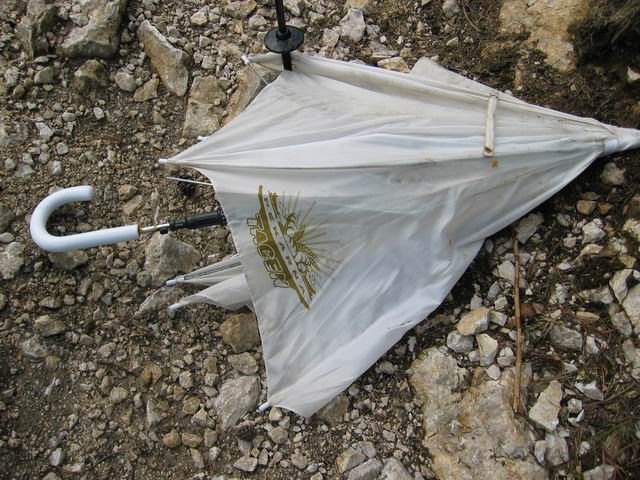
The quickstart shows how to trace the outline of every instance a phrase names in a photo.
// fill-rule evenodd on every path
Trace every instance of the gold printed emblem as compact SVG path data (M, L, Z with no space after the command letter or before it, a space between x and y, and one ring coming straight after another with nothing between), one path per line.
M254 217L247 219L253 241L266 269L275 287L292 289L296 294L301 304L308 310L314 296L323 282L324 278L330 278L331 265L336 261L326 257L320 245L334 242L321 240L325 233L318 230L321 225L310 228L306 222L313 205L304 213L296 210L298 197L291 206L291 197L287 204L275 193L266 190L261 184L258 191L259 210Z

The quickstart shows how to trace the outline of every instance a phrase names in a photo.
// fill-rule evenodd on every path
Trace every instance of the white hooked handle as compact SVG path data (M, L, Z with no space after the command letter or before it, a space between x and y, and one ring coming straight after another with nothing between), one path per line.
M41 248L46 251L57 252L88 248L104 245L114 244L119 242L139 239L139 229L136 224L65 236L52 236L47 230L47 222L54 210L68 203L82 201L92 201L96 195L92 186L78 186L58 191L48 196L39 203L32 215L30 223L30 231L33 241Z

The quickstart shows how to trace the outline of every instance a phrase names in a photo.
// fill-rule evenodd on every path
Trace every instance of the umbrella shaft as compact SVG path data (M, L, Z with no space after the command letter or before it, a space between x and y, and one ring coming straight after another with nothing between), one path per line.
M141 228L140 233L153 233L158 231L162 234L181 229L195 229L218 225L226 225L226 218L222 211L216 211L193 215L193 216L175 220L171 220L166 223Z

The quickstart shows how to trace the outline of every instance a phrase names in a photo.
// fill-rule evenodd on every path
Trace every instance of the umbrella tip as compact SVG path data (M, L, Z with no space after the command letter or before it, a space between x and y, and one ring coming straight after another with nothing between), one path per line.
M169 313L174 313L178 311L178 310L182 308L182 305L179 303L174 303L168 307Z
M167 286L173 286L177 284L177 280L175 279L170 279L172 280L167 280L165 284Z
M263 412L267 410L270 406L269 402L265 402L258 407L258 411Z
M159 164L157 165L164 165L169 163L168 159L164 158L159 158L157 163Z

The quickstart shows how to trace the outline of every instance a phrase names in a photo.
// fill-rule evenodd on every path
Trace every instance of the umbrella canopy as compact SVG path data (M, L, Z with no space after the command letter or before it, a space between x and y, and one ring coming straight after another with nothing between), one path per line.
M209 138L168 160L172 164L196 168L213 182L234 238L243 273L233 277L237 305L243 288L257 314L268 378L268 404L311 415L354 381L409 330L436 309L469 265L486 237L502 229L560 190L599 156L640 145L640 132L534 106L423 61L415 74L404 74L360 65L293 54L293 71L283 71L275 82L267 86L243 113ZM281 70L279 55L267 55L252 60L266 68ZM214 302L225 282L210 287L220 289L200 297Z

